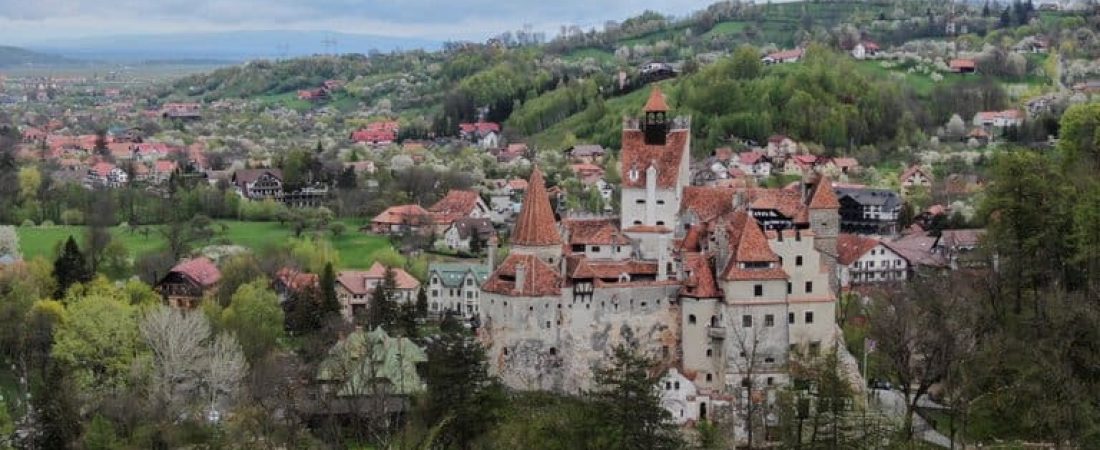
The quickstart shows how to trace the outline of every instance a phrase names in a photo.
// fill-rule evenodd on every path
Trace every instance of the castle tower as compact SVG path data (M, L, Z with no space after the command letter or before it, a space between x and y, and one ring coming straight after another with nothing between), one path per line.
M642 127L645 135L645 141L646 145L665 145L669 128L667 115L669 108L659 87L654 86L644 107L645 117Z
M528 188L511 237L512 249L510 253L520 255L533 255L555 268L562 257L562 242L550 204L542 173L536 166L533 170L529 180Z
M815 235L815 248L823 254L830 278L830 286L835 288L838 281L836 274L837 240L839 232L839 211L840 205L833 188L831 180L825 176L820 176L812 191L808 205L810 225Z

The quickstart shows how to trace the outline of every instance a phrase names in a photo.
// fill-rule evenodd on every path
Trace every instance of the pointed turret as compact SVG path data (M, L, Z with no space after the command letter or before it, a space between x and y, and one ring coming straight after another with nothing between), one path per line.
M839 209L840 205L833 188L831 180L826 176L821 176L814 189L808 205L809 209Z
M550 204L542 173L536 166L530 177L527 191L512 234L512 244L516 246L527 246L536 247L561 245L561 240Z
M646 103L644 109L645 113L658 112L668 112L669 108L662 92L659 86L654 86Z
M651 91L648 101L644 106L645 116L643 127L645 134L645 143L648 145L665 145L669 128L667 115L669 108L659 87L655 85Z

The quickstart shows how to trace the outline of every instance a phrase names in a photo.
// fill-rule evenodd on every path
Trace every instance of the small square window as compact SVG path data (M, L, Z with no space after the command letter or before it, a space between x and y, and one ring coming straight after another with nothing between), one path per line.
M814 313L811 311L806 311L804 314L804 322L807 324L812 324L814 320Z
M802 266L803 264L803 258L801 255L797 255L799 256L796 256L795 263L796 266Z
M767 327L772 327L776 324L775 323L774 315L770 314L766 314L764 318L764 326Z
M742 317L742 321L743 327L752 327L752 316L750 315L743 315Z
M754 285L754 295L755 297L759 297L763 296L763 285L759 284L755 284L757 285Z

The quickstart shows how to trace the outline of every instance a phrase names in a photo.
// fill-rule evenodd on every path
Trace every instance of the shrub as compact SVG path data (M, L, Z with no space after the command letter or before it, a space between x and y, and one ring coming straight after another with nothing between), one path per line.
M66 225L84 225L84 216L83 212L77 209L67 209L61 213L61 221Z

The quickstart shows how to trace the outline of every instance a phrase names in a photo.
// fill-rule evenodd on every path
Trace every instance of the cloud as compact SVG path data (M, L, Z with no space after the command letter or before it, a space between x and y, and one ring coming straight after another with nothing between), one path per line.
M707 5L709 0L654 0L641 4L635 0L457 0L193 0L0 0L0 43L41 39L71 38L89 35L127 34L158 32L211 31L274 29L324 30L434 39L481 39L509 29L518 29L526 23L541 31L552 31L562 24L575 24L585 27L600 26L605 20L621 20L649 9L682 16Z

